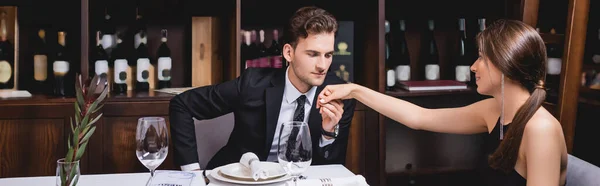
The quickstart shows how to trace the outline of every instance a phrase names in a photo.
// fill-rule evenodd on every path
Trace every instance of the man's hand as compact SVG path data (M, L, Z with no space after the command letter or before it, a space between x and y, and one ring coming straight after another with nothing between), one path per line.
M345 106L341 100L333 100L327 103L321 104L320 111L321 116L322 114L322 126L325 131L332 132L334 131L335 127L338 123L342 117L344 111L343 107ZM330 137L326 136L325 137L329 139L330 139Z

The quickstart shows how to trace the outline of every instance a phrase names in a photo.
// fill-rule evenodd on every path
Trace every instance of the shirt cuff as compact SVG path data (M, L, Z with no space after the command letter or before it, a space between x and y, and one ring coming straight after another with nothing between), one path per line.
M181 170L184 171L192 171L198 169L200 169L200 167L199 163L191 163L193 164L189 164L181 166Z
M322 147L326 146L334 142L335 140L335 138L333 138L329 139L325 138L326 137L322 135L320 141L319 146Z

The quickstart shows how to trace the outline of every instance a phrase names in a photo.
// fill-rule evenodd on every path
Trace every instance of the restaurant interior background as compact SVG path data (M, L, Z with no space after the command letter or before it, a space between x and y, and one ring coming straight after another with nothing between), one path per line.
M0 10L6 13L2 21L6 36L0 43L0 122L0 178L27 176L55 176L57 159L64 157L70 132L69 121L73 114L75 74L79 73L86 77L104 69L110 81L111 91L102 110L103 116L99 121L81 163L82 174L143 172L148 170L134 157L136 120L144 116L159 116L168 118L168 103L175 93L194 87L214 84L234 79L248 67L265 68L285 68L285 62L280 58L282 27L294 11L302 6L315 5L330 11L341 23L335 46L334 61L330 70L343 79L428 108L437 108L463 106L485 98L477 93L471 81L457 77L457 66L467 66L473 63L473 39L481 24L504 18L521 20L537 28L546 43L551 61L547 78L548 96L544 105L563 125L569 153L596 165L600 165L600 154L595 153L600 109L600 13L600 2L587 0L454 0L311 0L307 1L247 0L222 0L218 1L182 0L0 0ZM363 175L371 185L454 185L468 182L482 148L482 135L452 135L413 130L391 120L359 103L353 118L345 166L354 173ZM439 67L439 79L463 81L467 88L454 90L408 91L401 80L428 81L425 71L429 64ZM136 67L147 68L148 90L131 80L131 75L136 73ZM169 65L157 60L166 54L160 50L162 36L167 38ZM114 59L118 55L129 60L128 67L119 71ZM171 155L158 169L178 170ZM141 57L148 58L151 64L141 65L132 62ZM102 51L106 54L107 66L99 65L95 62L102 59ZM53 64L58 61L69 69L66 75L56 78L66 67ZM466 35L458 29L462 17ZM424 46L432 42L436 43L434 51ZM137 38L138 30L144 30L147 35ZM458 42L466 40L463 53ZM124 92L114 91L120 86L125 87ZM433 30L428 30L430 24L435 25ZM59 46L59 38L65 41Z

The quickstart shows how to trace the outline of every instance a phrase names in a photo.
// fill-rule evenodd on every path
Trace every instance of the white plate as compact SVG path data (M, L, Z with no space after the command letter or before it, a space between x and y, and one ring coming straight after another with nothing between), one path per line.
M232 177L232 179L236 179L248 181L254 181L253 179L251 170L240 163L232 163L222 167L219 172L227 177ZM264 180L274 179L280 177L284 176L286 173L284 169L282 168L280 164L272 162L258 162L260 167L267 171L269 176L263 179Z
M253 181L253 179L248 180L248 181L244 180L236 179L229 178L227 175L223 175L222 170L224 167L232 165L233 164L229 164L224 166L218 167L208 172L207 174L217 180L230 183L239 184L259 185L266 184L277 183L290 180L292 177L284 172L283 176L272 178L274 179L269 179L263 180ZM279 164L276 165L280 166Z

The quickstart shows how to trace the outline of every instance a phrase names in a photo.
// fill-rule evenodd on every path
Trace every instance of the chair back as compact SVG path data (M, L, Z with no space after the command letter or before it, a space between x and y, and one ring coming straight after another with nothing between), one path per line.
M230 136L234 126L234 116L233 112L228 114L215 118L207 120L198 120L194 119L196 137L198 157L199 159L200 168L203 169L214 155L226 144Z

